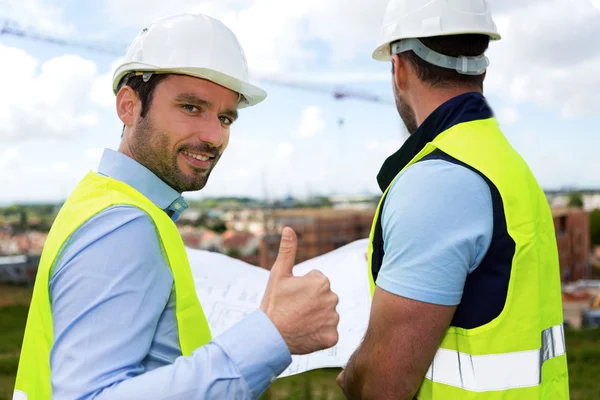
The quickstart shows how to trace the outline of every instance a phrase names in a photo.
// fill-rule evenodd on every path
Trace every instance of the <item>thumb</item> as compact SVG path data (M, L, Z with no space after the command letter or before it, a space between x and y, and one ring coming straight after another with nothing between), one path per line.
M296 255L297 247L297 238L295 232L290 227L285 227L282 232L282 236L279 250L277 258L271 270L271 278L278 278L291 277Z

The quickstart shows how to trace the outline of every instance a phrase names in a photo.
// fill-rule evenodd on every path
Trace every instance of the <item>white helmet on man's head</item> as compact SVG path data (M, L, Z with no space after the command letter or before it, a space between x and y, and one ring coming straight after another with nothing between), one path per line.
M373 58L382 61L390 61L392 54L391 44L397 41L405 39L415 39L436 36L442 36L464 34L479 34L488 35L493 41L501 38L492 17L486 0L390 0L387 6L382 27L378 46L373 53Z
M233 32L218 20L201 14L178 14L160 19L143 29L131 45L122 64L116 70L113 77L113 90L116 94L120 81L129 73L170 73L187 75L208 80L240 94L239 107L253 106L264 100L267 95L265 91L249 83L247 62L242 48Z

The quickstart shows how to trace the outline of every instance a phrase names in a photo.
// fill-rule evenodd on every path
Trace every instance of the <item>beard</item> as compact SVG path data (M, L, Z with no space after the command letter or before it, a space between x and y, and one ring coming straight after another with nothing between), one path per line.
M394 83L393 88L397 110L401 118L405 125L410 136L418 129L418 125L416 119L415 112L409 105L402 97L396 85Z
M149 115L145 115L140 121L129 145L132 154L137 162L143 165L179 193L190 191L197 191L204 188L213 169L220 157L219 149L206 143L183 145L171 150L170 141L170 134L155 127L152 122ZM184 173L179 166L178 159L181 150L187 150L197 153L205 153L213 155L212 164L209 169L198 169L190 166L192 173Z

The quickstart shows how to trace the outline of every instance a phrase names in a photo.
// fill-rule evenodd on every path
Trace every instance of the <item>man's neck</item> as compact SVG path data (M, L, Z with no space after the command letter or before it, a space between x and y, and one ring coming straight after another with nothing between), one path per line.
M423 88L414 96L413 109L414 110L417 124L418 127L426 120L428 116L436 110L442 104L453 98L466 93L474 92L481 93L481 90L471 87L461 87L459 88L452 88L440 90L432 90L427 88Z

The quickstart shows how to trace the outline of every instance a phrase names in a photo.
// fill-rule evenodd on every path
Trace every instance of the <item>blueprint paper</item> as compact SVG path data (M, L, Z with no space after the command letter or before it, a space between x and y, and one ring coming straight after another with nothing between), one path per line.
M338 344L332 348L301 356L292 356L293 362L279 377L283 377L297 374L313 369L331 367L343 367L362 340L367 327L370 309L370 300L366 254L369 240L363 239L349 244L331 252L296 265L293 271L295 276L301 276L314 269L319 270L330 279L332 289L340 298L337 310L340 315L340 322L338 326L339 338ZM218 253L186 248L198 295L213 335L216 336L234 325L250 313L259 308L269 275L268 271Z

